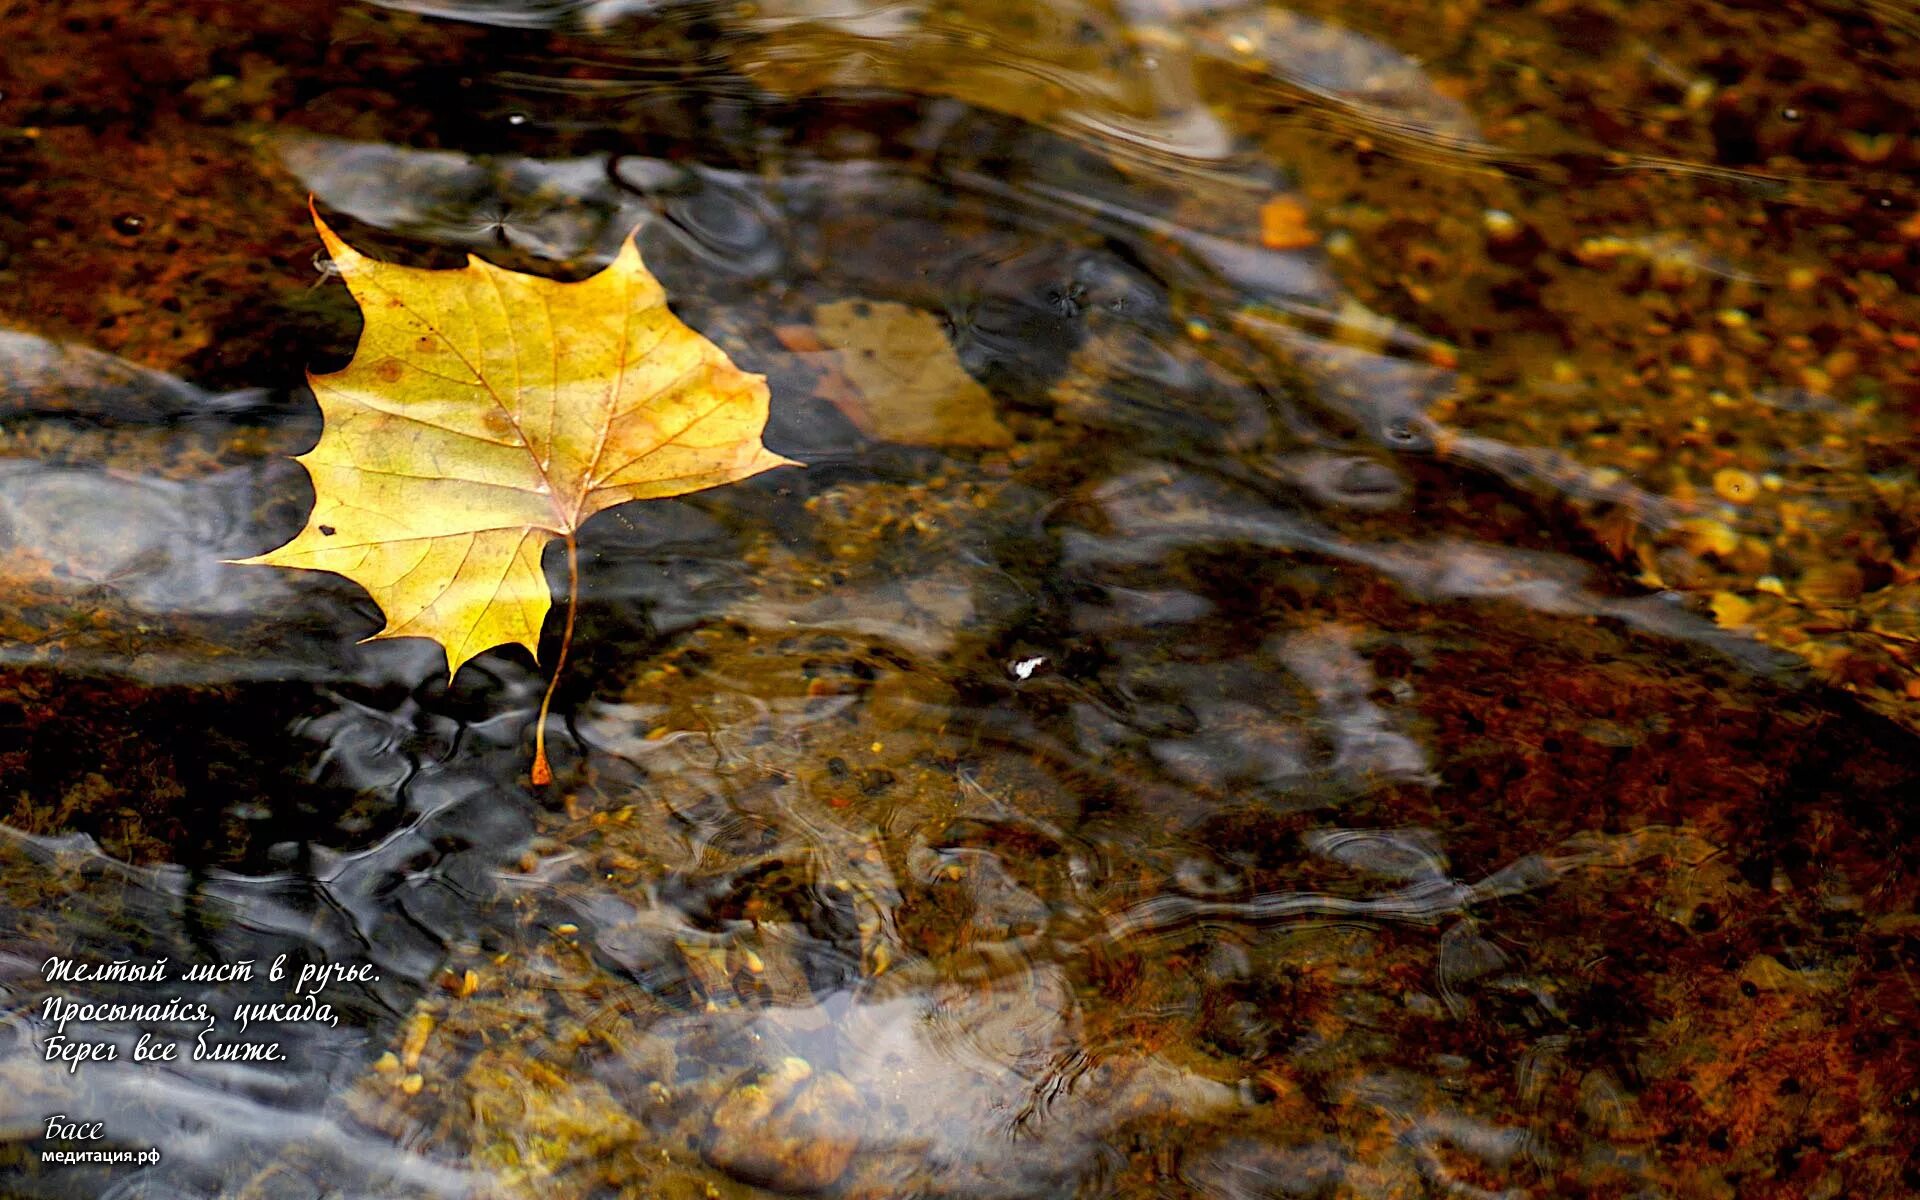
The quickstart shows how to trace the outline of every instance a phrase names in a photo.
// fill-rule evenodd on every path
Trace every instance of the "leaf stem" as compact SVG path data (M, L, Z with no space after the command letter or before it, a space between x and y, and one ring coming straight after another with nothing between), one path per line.
M552 774L546 751L546 726L549 709L567 660L574 632L579 588L577 545L574 534L565 534L568 571L568 590L566 616L561 644L552 675L541 704L536 723L536 753L531 772L531 781L536 786L545 786L551 782Z

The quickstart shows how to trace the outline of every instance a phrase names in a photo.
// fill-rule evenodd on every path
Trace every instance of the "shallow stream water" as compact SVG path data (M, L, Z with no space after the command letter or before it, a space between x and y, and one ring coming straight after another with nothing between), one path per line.
M1361 4L579 0L71 0L0 5L0 1173L0 1194L36 1197L1201 1197L1211 1199L1920 1196L1920 475L1919 19L1903 4L1392 0ZM305 376L346 363L362 324L309 223L308 198L355 247L390 262L588 277L633 236L679 315L772 386L767 445L806 467L603 513L580 530L580 621L548 730L555 782L526 777L546 668L501 649L448 674L434 642L385 639L367 594L338 576L225 565L286 541L313 504L297 455L322 428ZM293 1001L272 965L336 968L325 1019L235 1024L234 1005ZM159 1150L153 1166L51 1163L51 1115L102 1122L113 1147ZM48 1004L148 1004L176 997L212 1018L54 1023ZM59 980L47 964L165 959L168 982ZM223 1061L212 1045L273 1042L281 1061ZM252 979L183 980L191 964L244 964ZM61 1062L78 1041L114 1057Z

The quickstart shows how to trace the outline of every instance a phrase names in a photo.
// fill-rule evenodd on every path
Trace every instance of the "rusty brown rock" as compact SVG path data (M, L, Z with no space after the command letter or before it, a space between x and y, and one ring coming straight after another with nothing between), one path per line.
M785 1192L815 1192L830 1186L846 1171L859 1145L862 1107L859 1095L845 1078L834 1072L816 1072L807 1061L791 1056L729 1093L714 1112L703 1152L709 1162L748 1182Z

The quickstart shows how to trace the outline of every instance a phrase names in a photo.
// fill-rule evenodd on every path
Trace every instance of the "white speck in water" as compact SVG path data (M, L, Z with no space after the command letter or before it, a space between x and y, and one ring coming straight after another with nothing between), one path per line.
M1046 664L1045 656L1034 656L1028 658L1016 660L1010 663L1008 668L1012 675L1019 680L1024 681L1030 679L1036 671Z

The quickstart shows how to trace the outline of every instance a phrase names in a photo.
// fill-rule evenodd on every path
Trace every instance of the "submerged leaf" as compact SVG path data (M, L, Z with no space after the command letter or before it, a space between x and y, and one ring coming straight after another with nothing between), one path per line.
M1012 433L996 418L993 396L965 370L933 314L893 302L843 301L818 306L815 318L820 338L839 353L841 369L858 393L858 398L835 402L863 433L884 441L917 446L999 448L1012 444Z

